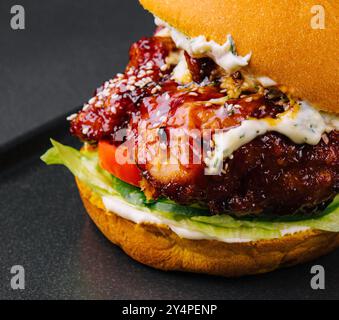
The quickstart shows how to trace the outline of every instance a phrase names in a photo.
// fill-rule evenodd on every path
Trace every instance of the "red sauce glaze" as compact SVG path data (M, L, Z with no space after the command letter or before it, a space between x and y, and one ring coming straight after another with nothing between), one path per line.
M190 57L185 51L185 57L187 64L192 76L193 80L198 83L202 82L205 78L210 76L211 73L216 67L215 63L210 59L208 58L202 58L198 59Z
M207 107L202 101L224 97L226 93L221 93L221 89L218 83L207 82L199 88L190 86L179 88L177 83L170 79L171 68L164 69L166 58L174 48L174 44L170 38L162 37L153 37L142 39L131 46L130 53L130 61L124 73L105 83L96 91L95 95L71 123L71 133L86 141L98 141L102 139L113 140L115 132L122 128L132 127L139 123L139 116L143 120L147 119L148 125L155 127L159 126L197 128L213 128L217 129L231 127L236 125L249 116L256 117L274 116L284 110L273 105L263 96L252 96L253 101L247 102L250 97L234 100L229 100L226 105L222 104L211 104ZM186 55L194 79L199 82L205 78L216 65L209 59L196 59L190 58ZM227 104L236 106L232 112L227 111ZM160 118L166 116L166 121L159 122Z
M126 126L133 113L138 113L138 108L142 98L151 95L156 86L162 81L167 78L170 70L160 71L161 66L165 65L165 59L174 46L174 43L168 38L150 37L152 38L143 38L131 46L130 53L130 61L126 69L124 74L119 74L111 80L106 82L95 92L95 96L86 104L83 110L79 112L77 117L71 123L71 133L76 136L85 141L98 141L104 138L112 139L116 130Z
M180 168L182 177L168 181L168 172L173 171L172 167L163 165L157 171L153 165L146 165L145 175L150 184L162 195L182 204L199 203L209 208L212 214L226 213L237 216L268 214L279 216L297 214L309 214L324 209L339 191L339 133L334 131L328 135L328 142L321 141L318 145L314 146L305 144L297 145L287 138L277 133L269 133L259 137L238 149L233 155L233 159L227 159L225 163L226 170L222 175L206 176L200 167L188 166Z
M171 140L170 129L195 129L199 132L208 129L213 133L216 129L228 130L236 126L249 117L259 118L270 117L274 118L290 106L281 92L244 93L237 99L230 99L223 103L219 102L226 94L219 81L211 76L216 65L209 59L193 59L186 54L186 60L194 82L187 85L178 85L171 77L173 66L166 65L166 59L176 47L170 38L162 37L142 38L130 47L130 61L124 73L106 82L96 91L95 95L71 122L71 132L82 140L96 143L102 139L118 145L123 141L116 141L116 136L120 129L127 129L129 140L134 137L136 144L140 136L140 129L154 129L154 136L142 146L151 152L144 163L137 154L138 165L154 197L164 196L183 204L200 203L208 207L213 214L228 212L236 215L259 214L266 212L282 215L301 211L309 212L327 203L339 191L339 138L337 132L333 132L317 146L297 145L285 137L275 133L270 133L259 137L236 151L232 159L227 159L224 164L227 170L220 176L204 176L204 153L200 151L204 143L196 145L193 134L185 132L188 140L188 155L178 150L175 157L182 155L190 157L188 163L174 165L158 164L158 158L160 153L159 144L164 134L167 138L165 148L165 154L174 153L168 147ZM239 71L232 75L233 81L242 81L242 76ZM198 164L194 163L194 154L199 153Z

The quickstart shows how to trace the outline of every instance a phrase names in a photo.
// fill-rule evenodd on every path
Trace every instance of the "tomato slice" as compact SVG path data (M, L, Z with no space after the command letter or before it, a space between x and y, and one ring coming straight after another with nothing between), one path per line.
M101 167L116 177L125 182L139 187L141 178L141 172L137 165L133 163L126 163L122 164L117 161L117 153L122 154L127 158L128 154L128 148L122 145L118 147L104 140L99 142L98 147L99 158Z

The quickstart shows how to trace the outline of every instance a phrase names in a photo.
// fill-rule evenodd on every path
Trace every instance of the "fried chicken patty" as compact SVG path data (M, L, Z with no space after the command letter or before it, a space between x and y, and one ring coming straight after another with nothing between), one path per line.
M332 132L328 137L328 142L321 141L317 146L305 145L296 145L287 138L277 133L269 133L259 137L239 149L233 154L233 158L225 161L226 171L221 175L206 176L202 167L191 167L181 168L183 175L178 177L176 173L179 169L164 165L160 167L149 165L144 172L147 180L159 194L182 204L199 203L208 206L212 214L228 213L239 216L264 214L285 215L300 213L307 214L325 207L328 203L339 192L339 132Z
M222 175L208 176L204 174L206 156L201 148L205 141L202 136L197 136L201 143L196 146L190 130L198 133L209 129L212 135L218 129L229 130L239 125L246 119L276 118L280 114L293 107L293 103L288 96L277 88L266 89L256 83L254 85L239 72L227 76L209 58L195 59L184 53L188 69L192 76L192 82L184 85L176 82L171 75L177 61L178 51L170 38L162 37L142 38L132 46L130 52L130 61L124 73L106 82L96 91L95 95L71 121L71 133L88 142L95 143L103 139L119 145L124 141L116 141L117 132L123 129L127 130L127 140L134 139L136 147L140 141L140 127L151 131L154 136L149 140L141 143L143 148L147 149L146 161L140 161L140 155L136 154L136 162L144 178L142 186L146 194L154 198L165 197L183 204L199 204L208 207L212 214L229 213L237 216L266 214L285 215L296 213L309 213L321 209L339 192L339 134L336 130L324 136L319 145L296 144L286 137L277 133L268 133L260 136L235 151L231 158L224 159ZM179 161L175 164L158 160L162 148L167 156L173 154L171 147L171 129L183 129L189 153L174 151L174 157ZM181 158L182 154L188 158L188 163L182 163ZM198 154L198 163L193 163L193 155ZM162 134L166 136L165 142L161 141Z

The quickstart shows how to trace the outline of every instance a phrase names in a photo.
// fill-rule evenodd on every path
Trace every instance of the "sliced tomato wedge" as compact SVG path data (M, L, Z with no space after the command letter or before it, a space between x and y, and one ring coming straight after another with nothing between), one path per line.
M99 142L98 147L99 158L101 167L116 177L125 182L139 187L141 178L141 172L137 165L133 163L126 163L122 164L117 161L117 152L122 153L127 158L129 152L127 147L120 146L118 147L104 140Z

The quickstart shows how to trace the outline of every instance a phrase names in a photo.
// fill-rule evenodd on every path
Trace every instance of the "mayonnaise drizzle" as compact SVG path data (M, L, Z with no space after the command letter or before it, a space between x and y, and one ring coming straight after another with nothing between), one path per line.
M253 241L253 239L239 238L228 238L221 235L211 235L194 229L186 224L182 221L177 222L174 220L167 219L150 211L148 208L139 208L134 206L115 196L103 196L102 199L104 205L107 211L113 212L119 216L138 224L152 224L166 226L172 230L177 235L182 238L194 240L216 240L228 243L236 243ZM281 230L281 236L307 230L310 228L308 227L296 227L294 226Z
M155 20L156 25L164 27L168 30L172 39L178 48L185 50L188 54L194 58L210 57L210 58L227 72L232 73L240 69L245 66L247 66L251 57L251 53L245 56L239 56L235 53L234 46L235 46L231 35L228 35L225 43L221 45L212 40L207 41L206 37L202 35L197 37L191 38L188 37L165 22L156 17Z
M298 104L294 105L291 109L277 116L276 119L269 118L259 119L252 119L244 120L238 127L225 131L216 132L214 137L215 149L211 156L205 159L207 166L205 173L209 175L221 174L223 161L231 156L237 149L251 141L257 137L271 131L278 132L286 136L294 142L298 144L306 143L312 145L316 145L320 142L321 138L324 133L339 129L339 123L337 117L328 115L320 112L307 103L303 101Z

